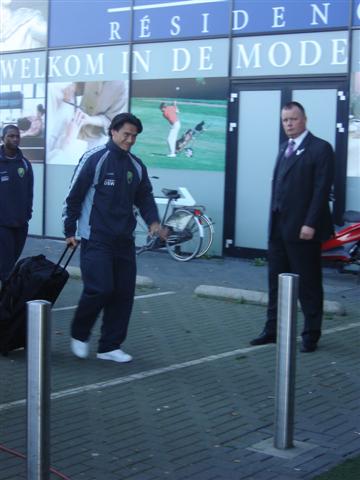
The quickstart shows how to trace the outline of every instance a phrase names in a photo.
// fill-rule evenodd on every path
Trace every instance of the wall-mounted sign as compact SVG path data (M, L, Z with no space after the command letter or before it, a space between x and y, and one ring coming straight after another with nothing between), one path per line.
M321 30L340 27L346 27L349 22L349 16L350 2L346 0L336 0L329 2L314 0L304 0L300 1L286 0L279 2L272 0L263 0L259 1L247 0L235 0L232 21L232 33L235 35L242 35L259 32L279 32L299 30Z
M78 81L99 80L111 80L128 79L129 67L129 47L124 45L113 46L86 48L70 50L69 49L52 51L49 53L48 66L48 82L71 81L75 79Z
M227 35L229 31L229 19L232 3L228 0L177 0L169 2L154 0L123 1L109 0L94 0L86 2L86 16L84 16L84 0L58 0L51 3L51 21L50 46L85 45L103 43L113 43L126 42L130 41L131 23L133 19L133 40L138 41L150 41L158 39L177 39L193 37L204 37L220 35ZM83 24L85 28L79 28L79 19Z
M360 72L360 30L354 30L352 36L352 47L353 45L352 54L352 71L355 72Z
M129 51L128 46L114 46L87 48L72 50L67 49L63 50L55 50L50 52L48 58L48 82L54 82L77 81L100 80L111 80L128 79L129 67ZM0 59L0 74L2 82L16 83L16 82L44 80L46 72L44 52L30 52L20 56L15 54L3 55Z
M159 39L176 39L194 37L204 37L220 35L227 35L229 31L229 22L231 11L231 2L228 0L200 0L174 1L168 2L156 0L157 1L136 0L134 7L134 30L133 37L135 41L145 40L144 41Z
M145 44L139 44L134 47L131 60L133 79L181 78L202 77L221 77L228 75L229 39L210 39L197 41ZM124 45L96 47L91 48L54 50L49 52L47 71L49 82L112 80L127 80L129 75L130 55L129 47ZM25 56L5 55L0 59L0 70L2 81L15 83L16 82L44 80L46 72L43 52L30 52Z
M50 2L50 10L51 28L49 34L49 47L56 47L82 45L93 45L105 43L112 43L127 42L130 40L131 22L131 10L132 0L86 0L58 0ZM117 9L116 13L112 13L113 8Z
M353 19L352 24L355 26L360 26L360 0L354 0L353 3L353 13L352 17Z
M304 0L300 1L286 0L279 2L275 0L182 0L165 1L161 0L90 0L86 2L82 0L57 0L52 2L50 15L51 21L50 46L54 47L97 44L116 44L129 42L132 31L132 39L137 42L150 42L155 40L199 38L205 38L217 36L228 36L231 30L235 36L253 33L286 32L300 30L308 31L315 30L325 30L348 26L350 14L350 0L333 0L329 2L317 0Z
M2 55L0 59L0 71L1 85L6 84L20 83L25 82L34 83L45 79L45 56L43 52L28 52L21 55L14 54Z
M329 74L347 73L348 57L348 32L331 32L296 34L277 36L246 37L233 39L232 76L263 76Z
M229 44L229 39L214 39L210 40L200 40L196 41L146 44L136 45L133 52L132 66L133 80L146 79L173 78L218 77L227 76L228 72Z

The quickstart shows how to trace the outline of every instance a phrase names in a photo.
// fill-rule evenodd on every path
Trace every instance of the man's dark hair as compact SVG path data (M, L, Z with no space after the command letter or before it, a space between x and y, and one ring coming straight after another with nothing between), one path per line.
M139 134L143 131L143 127L141 121L134 115L130 113L123 113L116 115L112 120L108 130L108 134L111 138L111 130L115 130L118 131L122 128L125 123L129 123L135 126L136 127Z
M303 106L298 102L294 101L290 101L284 105L282 109L288 110L294 108L292 107L297 107L302 113L305 117L306 115L305 110Z
M162 109L167 106L165 102L164 102L160 103L160 104L159 108Z
M9 131L7 130L13 129L17 130L20 134L20 130L16 125L10 124L6 126L5 126L2 131L2 138L4 138L6 134Z

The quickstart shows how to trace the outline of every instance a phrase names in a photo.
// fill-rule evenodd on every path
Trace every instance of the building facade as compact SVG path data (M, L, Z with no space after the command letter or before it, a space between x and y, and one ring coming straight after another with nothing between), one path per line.
M212 254L257 255L266 248L267 219L272 171L279 143L283 138L280 121L281 105L290 100L300 101L307 111L310 131L330 141L336 152L336 172L333 207L334 221L340 224L345 209L360 210L360 0L319 1L315 0L172 0L167 2L158 0L3 0L0 4L2 23L0 38L0 127L16 122L22 132L22 150L33 163L35 178L35 196L34 215L30 227L30 234L62 238L61 211L73 171L83 152L106 141L108 124L115 114L128 110L141 118L145 128L133 150L149 167L156 195L165 187L185 186L214 220L216 233ZM178 124L176 154L172 155L170 133L171 126L160 108L161 104L176 107Z

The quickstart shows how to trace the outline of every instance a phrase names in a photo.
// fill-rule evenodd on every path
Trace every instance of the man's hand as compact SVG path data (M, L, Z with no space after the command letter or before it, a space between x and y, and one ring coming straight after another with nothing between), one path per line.
M303 225L301 229L299 238L303 240L312 240L314 237L315 233L315 229L306 225Z
M78 244L78 242L74 236L70 237L69 237L65 239L67 245L71 247L71 248L75 248Z
M149 234L152 236L158 236L163 240L165 240L167 238L168 234L168 228L165 227L165 228L160 225L161 224L157 222L153 222L149 227Z

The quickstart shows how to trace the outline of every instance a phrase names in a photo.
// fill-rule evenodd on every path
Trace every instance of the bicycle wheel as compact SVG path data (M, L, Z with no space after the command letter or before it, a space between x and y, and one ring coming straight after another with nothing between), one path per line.
M195 256L200 257L206 254L211 246L213 241L214 233L214 228L213 224L211 220L207 215L203 214L196 218L198 218L203 228L203 231L204 235L202 241L201 247L198 254Z
M188 261L196 257L200 250L204 233L204 230L198 218L190 211L183 209L177 209L167 220L164 224L170 228L169 236L166 241L166 246L169 253L176 261Z

